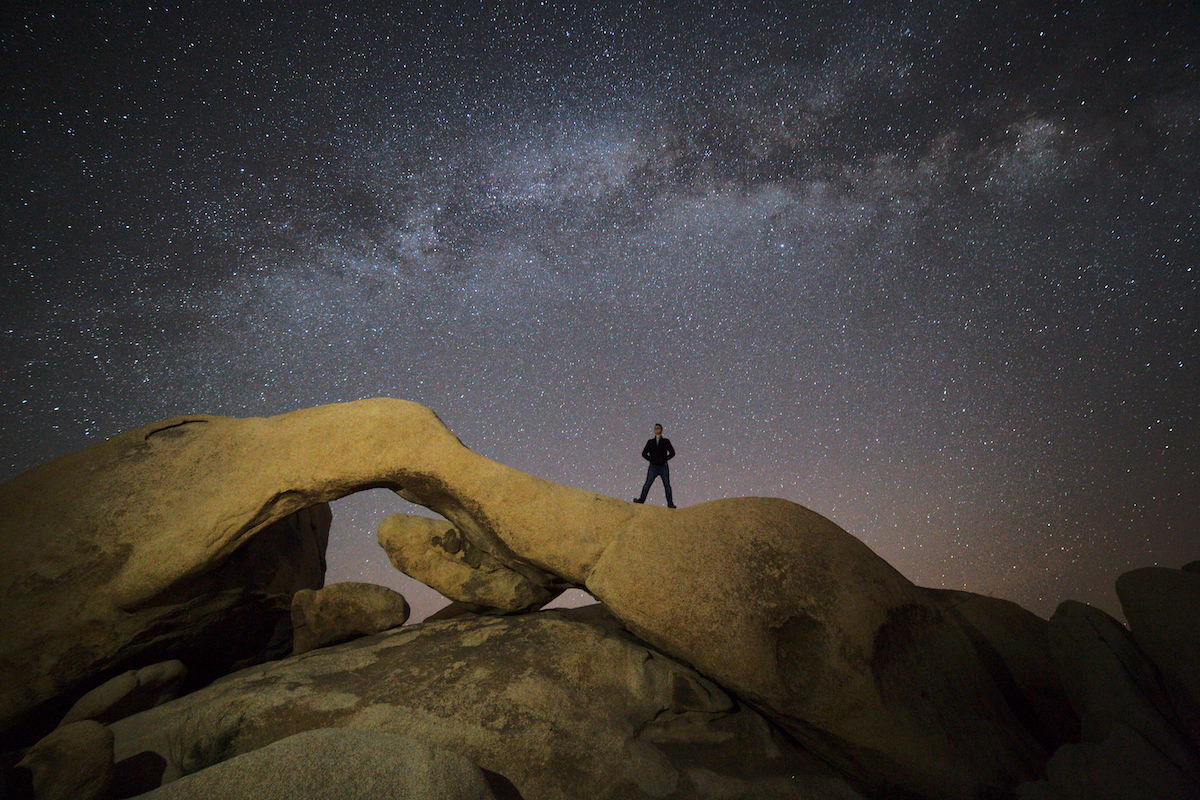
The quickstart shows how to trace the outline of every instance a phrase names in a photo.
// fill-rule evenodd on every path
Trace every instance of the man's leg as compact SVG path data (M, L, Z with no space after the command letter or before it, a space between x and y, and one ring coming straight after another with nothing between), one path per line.
M646 478L639 497L634 502L643 503L644 502L656 475L655 468L652 464L648 465Z
M669 474L669 468L667 464L663 464L661 467L661 476L664 487L668 508L669 507L675 508L672 497L672 492Z

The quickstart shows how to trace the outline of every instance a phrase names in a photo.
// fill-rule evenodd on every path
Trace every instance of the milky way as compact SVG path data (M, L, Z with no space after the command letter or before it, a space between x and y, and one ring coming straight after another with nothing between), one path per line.
M425 402L475 451L553 481L631 499L645 476L639 448L659 421L677 448L671 479L680 506L744 494L786 497L833 518L917 583L1008 597L1043 615L1068 596L1117 610L1111 582L1127 568L1200 559L1197 420L1200 271L1200 16L1194 3L843 3L740 5L496 3L455 11L359 4L144 5L135 10L36 3L3 12L3 180L2 478L143 423L178 414L263 415L381 394ZM422 616L442 601L392 570L373 539L379 518L412 507L381 489L335 502L329 580L372 580L405 590Z

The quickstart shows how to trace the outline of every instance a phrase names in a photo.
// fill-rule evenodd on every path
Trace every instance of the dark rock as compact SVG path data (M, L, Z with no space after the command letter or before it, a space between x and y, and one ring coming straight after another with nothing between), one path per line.
M1047 779L1020 786L1016 794L1018 800L1169 800L1197 800L1200 796L1200 787L1180 770L1181 769L1138 732L1117 722L1102 741L1067 745L1059 749L1049 761Z
M1051 652L1048 622L1010 601L962 591L928 589L929 593L941 602L968 635L994 683L1001 690L1013 713L1050 753L1063 744L1079 740L1079 720L1066 695Z
M82 720L62 726L29 748L19 765L32 772L32 785L37 800L97 800L106 796L113 772L113 734L105 726L92 720Z
M1122 574L1116 582L1117 593L1137 646L1157 666L1177 717L1184 731L1190 735L1193 745L1200 749L1200 573L1156 567L1149 567Z
M1103 781L1112 769L1128 770L1131 775L1161 776L1173 786L1176 772L1194 785L1200 786L1200 757L1185 734L1156 668L1136 645L1130 634L1120 623L1099 609L1072 600L1062 603L1050 620L1050 643L1066 692L1080 717L1082 746L1066 745L1054 754L1059 770L1047 773L1055 789L1065 796L1096 796L1087 794L1094 781ZM1088 778L1087 770L1106 761L1105 767ZM1163 770L1163 762L1171 765L1171 770Z

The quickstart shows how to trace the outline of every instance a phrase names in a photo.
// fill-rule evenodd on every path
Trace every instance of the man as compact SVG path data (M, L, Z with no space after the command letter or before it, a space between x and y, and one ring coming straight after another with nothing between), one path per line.
M669 439L662 436L663 428L661 424L654 424L654 437L648 440L641 454L643 458L650 462L647 471L646 479L641 491L641 496L632 502L644 503L655 477L661 477L666 497L668 508L676 508L672 498L672 492L670 483L668 461L675 456L675 452Z

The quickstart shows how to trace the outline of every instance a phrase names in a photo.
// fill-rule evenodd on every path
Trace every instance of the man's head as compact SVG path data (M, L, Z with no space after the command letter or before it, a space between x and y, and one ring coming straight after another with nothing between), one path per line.
M663 426L660 424L654 424L654 435L657 437L662 435L663 431Z

